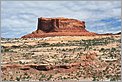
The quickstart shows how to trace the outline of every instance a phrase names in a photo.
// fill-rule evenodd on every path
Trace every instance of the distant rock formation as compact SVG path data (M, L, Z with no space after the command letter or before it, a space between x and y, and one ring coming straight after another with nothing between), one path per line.
M96 33L90 32L85 29L86 28L85 23L84 21L80 21L75 19L63 18L60 17L56 18L46 18L40 17L42 18L38 18L38 25L37 30L33 32L30 34L28 34L24 36L21 37L24 38L38 38L42 37L55 36L78 36L89 35L87 36L92 35L96 35Z
M121 35L121 32L117 32L119 33L110 33L98 34L99 35Z
M119 35L122 33L120 32L114 34Z

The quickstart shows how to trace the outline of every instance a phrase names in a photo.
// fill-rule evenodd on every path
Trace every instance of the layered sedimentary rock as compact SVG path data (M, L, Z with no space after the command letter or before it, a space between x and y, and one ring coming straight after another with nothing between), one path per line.
M80 21L75 19L61 18L44 18L40 17L42 18L38 18L38 25L37 30L33 32L30 34L28 34L24 36L21 37L24 38L37 38L41 37L54 36L73 36L88 35L96 35L96 33L90 32L89 32L84 28L86 28L85 23L84 21Z

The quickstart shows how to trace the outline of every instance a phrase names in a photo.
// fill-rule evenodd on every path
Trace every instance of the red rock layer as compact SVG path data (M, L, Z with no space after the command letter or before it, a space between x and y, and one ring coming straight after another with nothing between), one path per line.
M38 25L37 30L33 32L30 34L28 34L24 36L21 37L24 38L35 38L46 37L50 36L48 37L55 36L81 36L85 35L83 36L88 35L88 36L91 35L96 35L96 33L90 32L88 32L85 28L85 23L84 21L80 21L75 19L61 18L44 18L40 17L42 18L38 18Z

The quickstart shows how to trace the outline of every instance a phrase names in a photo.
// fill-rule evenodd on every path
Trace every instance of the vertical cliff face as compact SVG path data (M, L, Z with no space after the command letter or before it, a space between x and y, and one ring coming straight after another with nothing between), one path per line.
M37 30L41 30L45 32L49 32L54 31L54 28L56 28L55 21L55 19L48 19L44 18L40 17L42 18L38 18L38 26Z
M46 18L40 17L42 18L38 18L38 26L36 31L34 32L31 33L33 34L29 34L22 37L23 38L39 37L54 36L68 36L83 35L94 35L95 33L88 32L85 28L86 28L85 23L84 21L80 21L75 19L61 18L62 17L58 18Z
M85 28L85 22L83 21L79 21L75 19L61 18L44 18L40 17L42 18L38 18L38 26L37 30L41 30L45 32L60 32L64 31L62 32L67 31L65 32L70 31L83 31Z

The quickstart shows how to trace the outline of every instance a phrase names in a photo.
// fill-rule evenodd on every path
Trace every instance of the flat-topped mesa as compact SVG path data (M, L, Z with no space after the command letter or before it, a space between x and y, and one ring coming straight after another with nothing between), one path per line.
M38 18L38 26L37 30L41 30L45 32L63 32L72 31L76 32L79 31L83 31L85 28L85 22L84 21L80 21L75 19L61 18L44 18L40 17L42 18Z
M36 38L55 36L84 36L82 35L86 36L89 35L87 36L92 35L96 35L96 33L90 32L89 32L84 28L86 28L85 23L86 22L74 19L65 18L61 17L55 18L45 18L42 17L38 18L38 23L37 30L33 32L30 34L24 35L26 36L22 36L22 38Z

